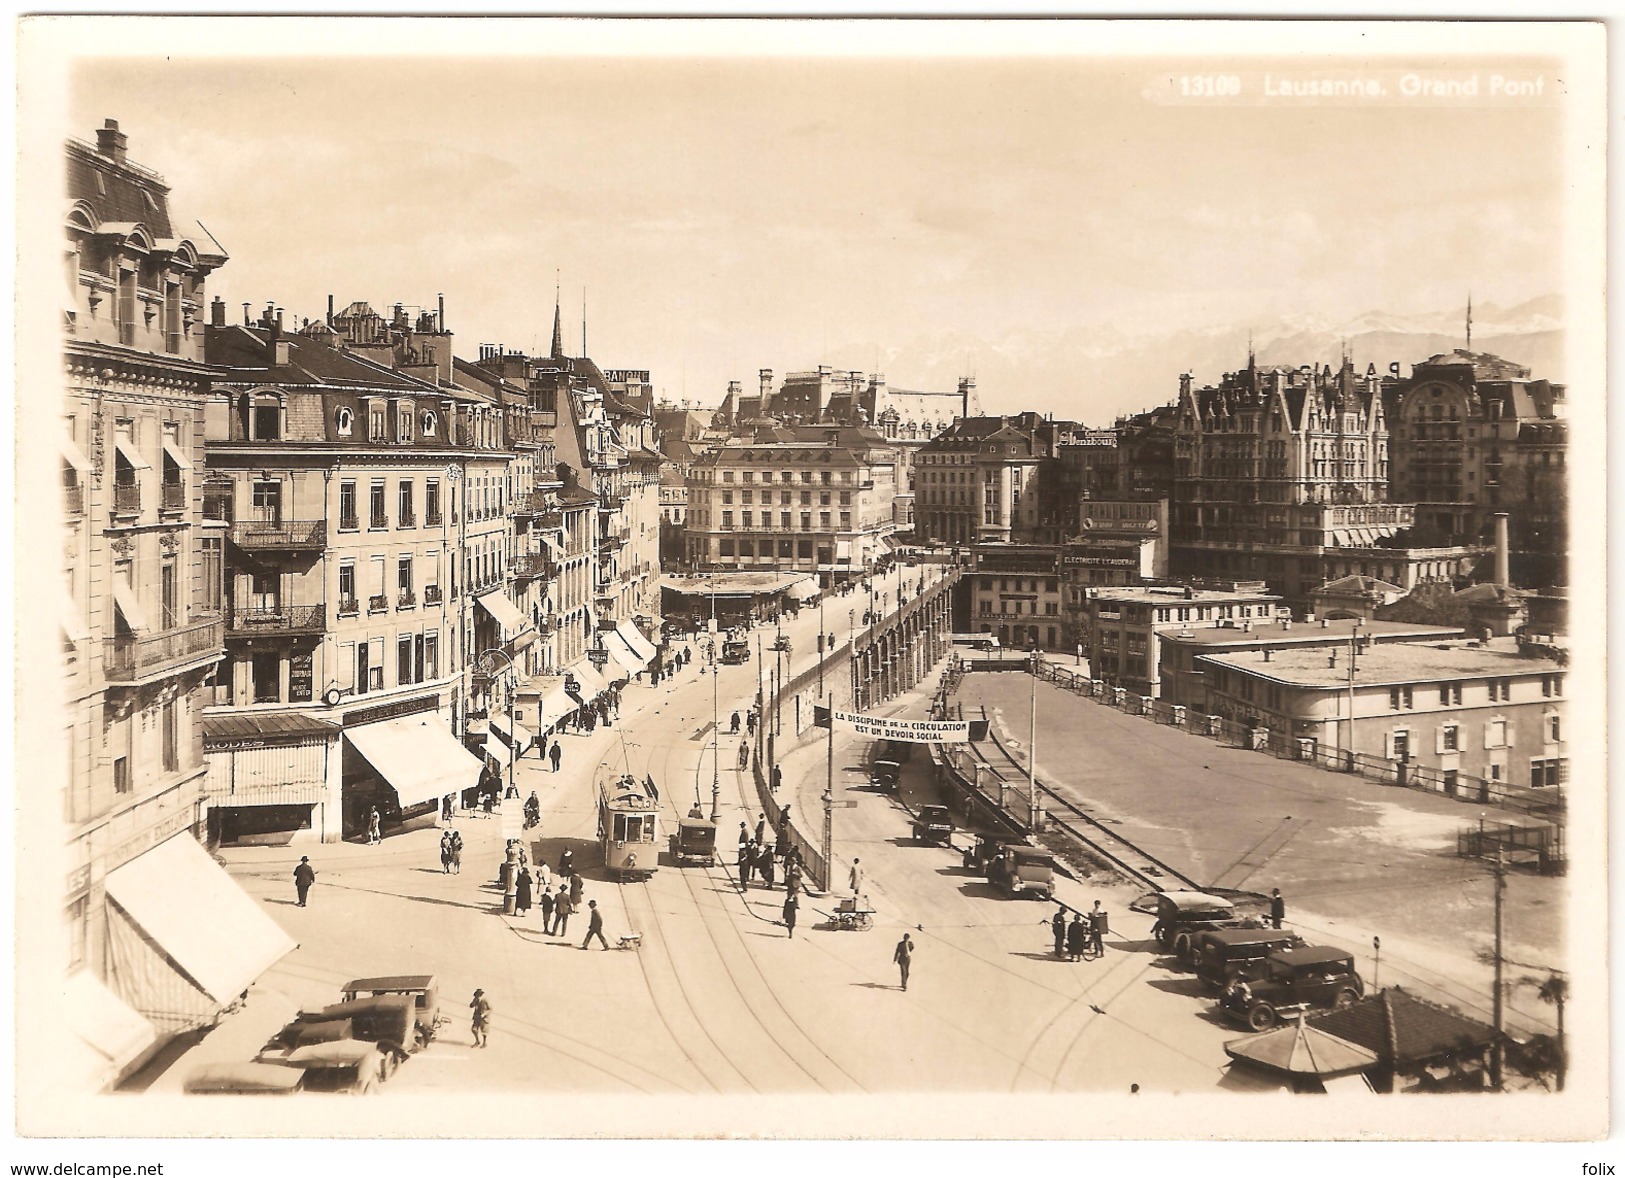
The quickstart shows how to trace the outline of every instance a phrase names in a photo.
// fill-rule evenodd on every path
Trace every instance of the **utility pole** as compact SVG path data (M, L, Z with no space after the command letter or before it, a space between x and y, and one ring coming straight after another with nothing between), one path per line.
M1491 1050L1490 1068L1492 1088L1497 1091L1502 1090L1504 1051L1503 955L1505 878L1501 852L1498 847L1493 867L1495 942L1493 1016L1494 1040Z
M1032 694L1031 692L1030 733L1028 749L1029 769L1028 775L1029 795L1029 831L1036 836L1040 828L1040 807L1036 784L1036 687L1038 679L1039 655L1034 651L1030 667Z
M824 807L823 822L822 849L825 868L824 877L820 882L821 888L827 892L832 888L834 867L833 858L834 749L833 744L833 693L826 697L828 712L827 752L827 780L823 800Z

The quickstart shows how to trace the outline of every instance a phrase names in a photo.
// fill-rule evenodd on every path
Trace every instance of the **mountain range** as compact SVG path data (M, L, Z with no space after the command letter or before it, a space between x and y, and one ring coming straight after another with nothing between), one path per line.
M1359 370L1372 363L1384 375L1395 361L1407 377L1412 364L1465 345L1465 307L1457 310L1402 314L1375 309L1340 322L1309 315L1176 331L1124 330L1112 324L1082 325L1052 332L1024 330L989 339L959 331L922 336L895 348L867 342L832 350L830 361L838 368L869 370L878 351L889 382L899 388L946 391L955 389L960 376L975 375L982 413L1013 413L1030 409L1096 426L1175 399L1181 373L1191 372L1199 387L1246 365L1250 341L1259 365L1339 364L1346 348ZM1533 376L1563 381L1564 335L1563 296L1552 293L1507 308L1487 303L1473 308L1473 350L1498 355L1531 369Z

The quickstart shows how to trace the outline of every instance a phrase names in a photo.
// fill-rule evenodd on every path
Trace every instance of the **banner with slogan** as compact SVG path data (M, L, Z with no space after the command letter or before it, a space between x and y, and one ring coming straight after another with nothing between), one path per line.
M835 725L867 737L912 743L962 743L987 739L988 720L941 721L880 718L849 712L815 706L814 725L829 728L832 714Z

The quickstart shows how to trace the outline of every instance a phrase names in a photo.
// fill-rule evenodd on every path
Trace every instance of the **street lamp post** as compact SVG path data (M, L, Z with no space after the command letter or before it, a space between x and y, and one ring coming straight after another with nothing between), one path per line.
M517 739L512 716L512 701L516 687L516 672L511 656L498 648L489 648L477 657L476 664L483 662L489 655L499 657L506 663L509 680L509 737L507 758L509 794L514 792L514 768L517 758L513 747ZM513 915L516 909L517 882L515 872L507 869L504 873L504 914Z
M720 780L719 759L720 749L719 690L720 666L717 660L716 636L713 632L708 642L707 653L713 680L713 784L710 820L714 825L719 819Z

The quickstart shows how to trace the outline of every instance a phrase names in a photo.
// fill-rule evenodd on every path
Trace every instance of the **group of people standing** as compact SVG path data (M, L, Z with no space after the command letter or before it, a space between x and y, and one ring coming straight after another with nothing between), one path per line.
M1103 937L1108 930L1108 917L1099 900L1095 900L1091 912L1074 911L1069 923L1065 906L1059 906L1050 921L1056 956L1071 961L1078 961L1086 956L1101 957L1104 951Z

